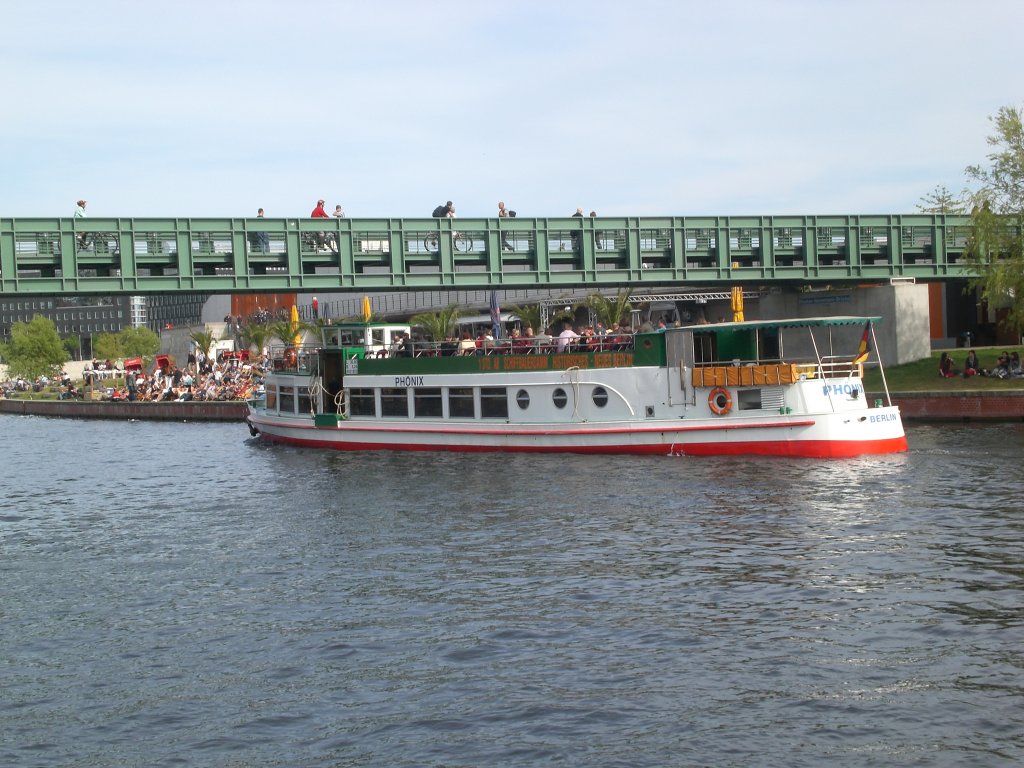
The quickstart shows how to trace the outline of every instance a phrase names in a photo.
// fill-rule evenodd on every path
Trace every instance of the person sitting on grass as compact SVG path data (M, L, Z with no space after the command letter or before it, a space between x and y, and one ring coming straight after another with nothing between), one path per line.
M963 374L965 378L977 375L984 375L984 374L977 356L975 350L971 349L965 359Z
M999 378L1008 378L1010 374L1010 358L1008 353L1004 351L997 359L996 365L992 370L990 374L991 376Z
M957 373L953 365L953 361L948 352L942 352L939 365L939 375L945 378L951 378L958 374Z

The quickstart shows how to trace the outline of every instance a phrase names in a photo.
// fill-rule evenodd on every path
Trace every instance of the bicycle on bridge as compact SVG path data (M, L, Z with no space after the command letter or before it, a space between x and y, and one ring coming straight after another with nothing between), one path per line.
M92 251L97 254L104 253L119 255L120 251L120 239L117 233L113 232L84 232L79 234L76 240L77 252Z

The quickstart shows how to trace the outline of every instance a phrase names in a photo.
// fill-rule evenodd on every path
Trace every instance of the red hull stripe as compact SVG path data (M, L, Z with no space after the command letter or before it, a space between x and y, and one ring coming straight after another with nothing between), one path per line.
M261 433L261 438L267 441L304 447L346 450L444 451L449 452L507 452L609 454L715 456L728 455L751 455L820 458L845 458L863 455L886 454L907 451L906 437L859 441L790 440L767 441L679 443L664 443L640 445L562 446L526 446L436 445L416 443L347 442L341 443L326 440L272 436Z
M319 428L307 423L300 424L269 422L272 426L296 429L336 432L384 432L396 434L438 434L458 436L561 436L692 432L746 429L769 429L810 426L816 424L813 419L796 421L763 423L732 423L651 427L629 427L553 429L530 430L511 427L500 429L467 429L454 426L442 428L391 426L384 424L362 424L354 422L344 422L341 428ZM257 420L254 425L259 428L260 424Z

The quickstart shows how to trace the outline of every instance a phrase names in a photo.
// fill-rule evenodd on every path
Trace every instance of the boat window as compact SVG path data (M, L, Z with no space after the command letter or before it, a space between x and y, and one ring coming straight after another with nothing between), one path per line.
M386 417L391 416L408 417L408 399L407 394L408 390L404 388L382 388L381 393L381 415Z
M279 397L280 413L295 413L295 400L294 387L282 385L279 390Z
M593 391L592 398L595 405L602 408L607 405L609 397L606 388L598 386Z
M300 386L298 389L298 408L300 414L306 414L311 412L311 402L309 390L307 386Z
M480 391L481 405L481 418L508 418L508 406L507 393L505 388L497 387L482 387Z
M448 391L449 418L474 418L473 389L468 387L450 387Z
M560 388L556 388L552 394L552 399L555 406L560 409L565 407L567 403L567 395L564 389Z
M440 387L435 388L431 387L423 387L414 389L414 418L440 418L442 415L442 396Z
M530 400L530 396L527 390L521 388L516 395L516 401L521 410L525 410L528 408Z
M353 416L376 416L375 395L375 390L371 388L354 388L349 390L348 396L349 406L349 413Z
M277 389L276 385L268 385L265 390L266 392L266 408L269 412L277 409Z
M758 389L751 389L749 390L739 390L737 394L737 404L738 410L757 410L762 409L762 390Z

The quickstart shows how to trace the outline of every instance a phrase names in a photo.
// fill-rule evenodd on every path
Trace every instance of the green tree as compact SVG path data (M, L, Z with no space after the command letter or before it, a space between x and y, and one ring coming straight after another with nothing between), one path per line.
M433 340L439 342L454 333L455 326L462 315L462 310L453 304L442 310L417 314L410 319L410 325L421 328Z
M932 191L923 197L917 205L918 210L924 213L947 214L963 214L967 212L967 203L965 202L966 192L962 193L960 197L955 196L943 185L937 185Z
M81 351L81 339L77 336L67 336L61 341L64 347L71 359L80 359Z
M154 331L145 327L125 327L118 334L122 353L119 357L128 357L151 358L155 356L160 348L160 336Z
M256 357L262 355L264 349L268 346L273 334L271 330L267 325L254 323L250 323L242 328L240 336L242 345L247 350Z
M202 331L190 331L189 336L190 340L195 344L197 351L201 352L208 360L213 357L212 352L214 344L217 340L214 333L204 330Z
M4 348L4 357L7 363L9 375L33 380L43 375L53 376L59 372L69 356L58 334L54 323L41 315L35 315L29 323L15 323L11 329L11 338Z
M522 306L509 304L506 308L510 313L518 317L524 331L528 328L533 328L536 334L544 331L541 327L541 308L539 304L533 304Z
M986 139L993 151L988 157L989 165L969 165L965 174L979 186L973 195L972 222L972 241L967 253L967 260L978 276L973 282L983 298L996 307L1007 306L1009 311L1004 323L1013 331L1024 332L1024 251L1024 120L1020 109L1003 106L991 120L996 131Z
M294 342L295 335L301 337L308 333L314 335L318 340L320 336L320 326L317 322L299 321L295 324L290 320L276 320L265 325L270 333L270 340L275 339L290 347Z
M627 288L614 297L610 299L600 294L592 294L587 297L586 303L598 321L603 324L606 329L614 329L622 319L628 316L632 308L629 298L631 290Z
M120 335L115 333L103 333L98 335L93 339L92 348L94 357L109 360L125 357Z

